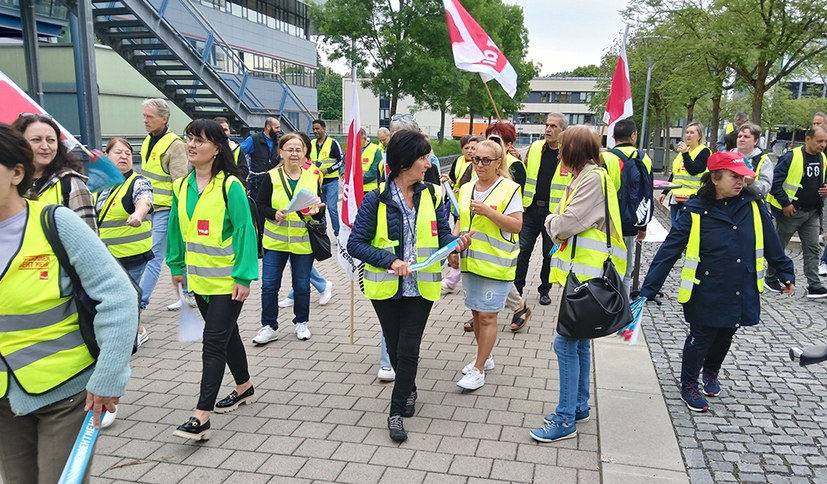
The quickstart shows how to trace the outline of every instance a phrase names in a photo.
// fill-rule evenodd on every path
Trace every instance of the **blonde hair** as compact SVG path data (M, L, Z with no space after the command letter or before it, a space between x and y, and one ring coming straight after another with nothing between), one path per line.
M497 173L505 178L510 179L511 177L507 166L506 165L505 150L504 146L500 143L495 142L491 140L482 140L477 145L477 151L481 148L488 148L492 150L499 161L499 165L497 171Z

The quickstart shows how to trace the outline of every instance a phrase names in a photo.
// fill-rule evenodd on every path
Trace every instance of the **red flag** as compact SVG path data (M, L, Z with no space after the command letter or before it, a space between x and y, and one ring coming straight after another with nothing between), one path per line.
M607 147L612 148L615 144L613 133L614 127L617 121L631 117L633 113L632 95L628 63L626 51L626 43L628 32L628 27L627 25L623 39L620 54L612 82L607 102L603 121L608 125L607 140Z
M339 261L345 270L353 278L358 270L359 262L353 259L346 251L347 243L358 209L361 204L364 193L363 185L361 133L360 116L358 94L358 83L355 78L352 83L352 92L349 124L346 151L342 198L342 207L340 211L340 228L338 236L339 256Z
M513 98L517 89L517 74L507 59L489 36L470 15L457 0L442 0L446 11L447 23L456 67L461 70L479 73L485 83L493 79L498 81L506 92Z
M0 122L8 124L12 124L22 113L28 113L49 115L48 113L32 99L15 83L0 70L0 97L3 101L0 105ZM80 144L73 135L55 120L61 131L61 139L70 150Z

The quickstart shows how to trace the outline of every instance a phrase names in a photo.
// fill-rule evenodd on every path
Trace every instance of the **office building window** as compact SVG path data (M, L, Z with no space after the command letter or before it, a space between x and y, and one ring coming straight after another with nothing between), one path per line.
M381 95L379 99L379 123L380 127L389 127L391 115L390 114L390 100L386 95Z

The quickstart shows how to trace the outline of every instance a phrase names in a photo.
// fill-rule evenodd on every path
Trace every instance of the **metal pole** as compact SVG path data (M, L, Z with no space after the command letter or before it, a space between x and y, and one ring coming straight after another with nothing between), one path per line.
M647 132L646 134L647 127L648 105L652 73L654 65L654 61L649 58L649 65L647 70L647 74L645 90L644 110L643 113L641 131L641 137L639 140L639 150L644 150L647 137Z
M81 141L91 148L100 149L102 145L101 138L99 98L96 71L93 21L91 0L78 0L76 16L70 14L75 65L75 74L78 92L79 114L81 125Z
M42 83L39 74L39 58L38 35L34 10L34 0L20 0L21 23L23 36L24 54L26 67L27 83L27 90L29 94L40 106L45 108L43 105L43 94Z

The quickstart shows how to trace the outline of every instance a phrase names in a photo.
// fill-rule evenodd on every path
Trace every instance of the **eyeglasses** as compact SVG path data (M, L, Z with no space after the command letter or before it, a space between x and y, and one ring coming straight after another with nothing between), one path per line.
M395 114L391 117L391 121L406 120L413 120L415 119L413 114L407 113L405 114Z
M300 154L298 155L304 154L305 150L301 149L283 149L282 151L286 153L291 155L294 154Z
M471 158L472 163L476 165L478 164L482 164L483 166L487 166L491 164L492 162L497 161L499 160L497 159L485 158L477 156L475 156Z
M213 143L209 140L198 136L192 135L187 135L186 140L187 145L191 142L196 147L201 147L206 143Z

